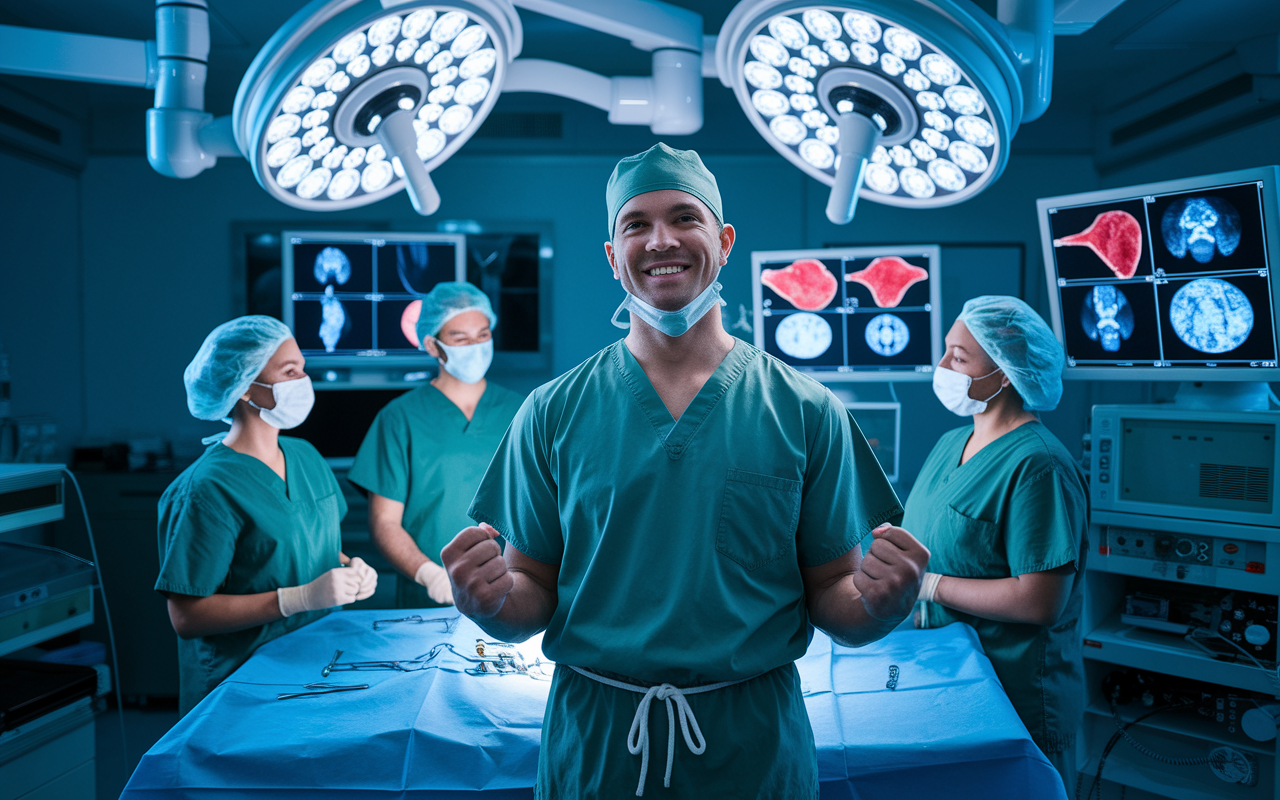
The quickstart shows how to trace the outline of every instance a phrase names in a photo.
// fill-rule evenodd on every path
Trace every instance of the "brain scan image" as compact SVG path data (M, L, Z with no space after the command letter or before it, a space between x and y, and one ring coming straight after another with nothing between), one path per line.
M1177 336L1187 345L1201 352L1214 354L1227 352L1241 346L1250 334L1254 321L1254 311L1244 292L1229 282L1219 279L1200 279L1189 282L1174 294L1169 309L1169 320Z
M314 277L318 283L324 285L332 281L340 285L346 284L350 279L352 270L350 262L347 256L341 249L334 247L325 247L318 253L314 266Z
M814 259L799 259L783 269L762 269L761 274L761 283L768 287L796 308L808 311L816 311L825 308L835 296L839 285L835 277L822 262Z
M350 327L346 313L340 300L334 296L333 288L331 284L325 288L325 296L321 299L322 309L322 320L319 330L319 336L325 347L326 352L333 353L342 336Z
M774 335L777 346L785 354L797 359L814 359L825 353L832 346L833 334L830 324L821 316L811 313L796 313L787 315L778 325Z
M1142 227L1135 217L1127 212L1119 210L1111 210L1099 214L1089 226L1081 232L1054 240L1054 247L1075 246L1085 246L1094 252L1099 258L1118 278L1126 279L1134 277L1142 255Z
M865 269L845 275L845 281L860 283L869 289L877 306L884 308L891 308L899 305L911 285L928 278L928 271L920 267L912 265L897 256L875 258Z
M865 330L865 339L868 346L873 352L886 358L896 356L904 350L910 341L910 329L900 317L886 313L874 316L868 323Z
M416 331L416 326L421 312L422 300L415 300L408 304L401 316L400 325L401 330L406 339L416 348L421 348L421 344Z
M1090 339L1098 342L1106 352L1118 352L1122 343L1133 335L1135 325L1133 309L1126 296L1118 287L1110 285L1094 286L1086 295L1081 311L1081 326Z
M1196 262L1203 264L1209 263L1215 257L1215 251L1225 257L1234 253L1241 240L1241 221L1239 213L1233 205L1218 197L1193 197L1179 200L1171 204L1162 216L1161 229L1165 245L1171 254L1181 259L1189 253Z

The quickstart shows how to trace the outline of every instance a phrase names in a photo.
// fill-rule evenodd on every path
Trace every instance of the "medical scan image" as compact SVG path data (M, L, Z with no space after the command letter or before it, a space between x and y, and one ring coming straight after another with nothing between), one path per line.
M329 246L322 249L316 257L314 265L314 276L317 282L322 285L330 284L330 280L339 285L345 284L351 279L352 269L350 260L342 250L336 247Z
M334 294L332 285L326 287L325 296L321 301L322 309L322 319L318 333L327 353L334 352L342 336L350 327L346 313L342 303Z
M426 295L437 283L453 279L454 261L454 251L452 247L424 242L411 242L394 244L396 271L402 291L418 296ZM385 279L380 281L384 286L383 291L401 291Z
M818 259L798 259L783 269L762 269L760 277L760 282L796 308L808 311L816 311L826 308L836 296L839 286L836 276Z
M778 324L775 334L775 341L779 349L785 354L794 358L807 360L819 357L829 349L833 340L833 332L830 324L820 315L805 312L789 314Z
M1218 196L1184 198L1174 202L1165 211L1161 220L1161 232L1166 247L1172 255L1180 259L1189 253L1196 262L1206 264L1212 261L1216 253L1226 257L1235 252L1240 242L1242 228L1240 214L1231 203Z
M1116 277L1123 279L1132 278L1136 272L1142 257L1142 227L1133 215L1123 210L1109 210L1097 215L1089 226L1078 233L1053 240L1054 247L1082 246L1089 248Z
M881 308L892 308L898 306L911 286L928 278L929 274L926 269L911 264L897 256L875 258L865 269L844 275L845 281L858 283L868 288L877 306ZM870 342L870 330L868 326L868 342Z
M1247 339L1254 325L1254 310L1247 296L1239 288L1224 280L1215 278L1206 278L1189 282L1175 293L1169 307L1169 321L1178 337L1188 346L1201 352L1213 354L1229 352L1241 346Z
M1123 291L1119 287L1112 285L1100 285L1092 288L1086 296L1081 311L1081 324L1087 336L1091 339L1098 342L1105 351L1116 352L1120 350L1122 341L1127 341L1133 334L1135 321L1132 307Z
M887 358L898 355L906 348L910 341L910 329L902 319L892 314L885 313L874 316L868 323L865 329L865 340L872 352Z
M400 329L406 340L416 348L420 348L421 344L416 331L417 323L421 312L422 300L414 300L406 306L400 317Z

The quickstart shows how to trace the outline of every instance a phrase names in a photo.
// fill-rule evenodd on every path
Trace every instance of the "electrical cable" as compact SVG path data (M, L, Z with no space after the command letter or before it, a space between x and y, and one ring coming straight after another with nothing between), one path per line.
M1215 637L1234 647L1253 662L1256 667L1261 670L1271 684L1276 694L1280 696L1280 669L1273 669L1266 666L1253 655L1233 641L1213 630L1195 628L1186 634L1185 640L1202 649L1206 649L1195 640L1199 639Z
M126 731L124 720L124 709L120 685L120 675L116 639L95 541L83 493L74 474L64 466L63 471L71 481L76 491L80 504L90 546L92 561L97 577L99 591L102 598L104 616L107 624L112 663L114 691L116 697L120 731L122 754L126 767L126 772L130 772L131 762L128 755Z
M900 403L899 399L897 395L895 386L893 381L889 381L887 384L889 391L890 396L894 403Z
M1116 711L1114 701L1108 697L1112 712L1116 718L1119 729L1111 738L1103 749L1095 775L1088 792L1083 800L1089 800L1092 796L1096 787L1098 800L1102 799L1102 790L1101 785L1103 771L1108 757L1115 746L1123 736L1127 736L1127 728L1165 711L1187 708L1189 704L1165 706L1153 710L1139 717L1128 723L1122 723ZM1080 800L1079 793L1082 782L1077 781L1076 800ZM1125 788L1122 784L1121 796L1122 800L1125 795Z

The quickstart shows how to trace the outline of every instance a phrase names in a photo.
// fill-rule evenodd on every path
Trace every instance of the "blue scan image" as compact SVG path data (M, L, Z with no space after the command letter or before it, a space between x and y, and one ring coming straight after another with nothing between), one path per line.
M1176 334L1188 346L1205 353L1224 353L1239 347L1248 337L1254 324L1254 311L1245 293L1232 284L1220 279L1200 279L1188 283L1175 293L1170 305L1169 318Z
M896 356L903 351L910 341L910 330L904 321L895 315L886 313L877 315L870 320L865 329L865 339L868 346L874 353L884 357Z
M420 296L427 294L433 287L427 283L427 271L430 265L428 248L426 243L418 242L396 245L397 272L402 285L407 292Z
M325 247L318 253L314 266L314 275L317 283L327 284L330 279L340 285L347 283L351 276L351 265L349 259L343 251L335 247Z
M1189 252L1195 261L1202 264L1210 262L1213 258L1215 249L1223 256L1230 256L1238 247L1241 236L1241 222L1239 213L1229 202L1217 197L1194 197L1179 200L1170 205L1162 217L1161 228L1165 245L1174 256L1181 259Z
M1135 325L1132 307L1123 292L1114 285L1095 286L1086 296L1081 311L1081 324L1084 331L1089 338L1100 343L1104 351L1117 352L1120 348L1121 342L1129 339L1133 333Z
M833 338L831 325L819 315L805 312L787 315L779 324L774 335L775 341L780 350L787 355L799 359L811 359L819 357L830 348Z
M319 336L325 347L326 352L333 353L343 334L349 326L346 313L340 300L334 296L332 285L326 286L325 295L322 299L322 320L319 330Z

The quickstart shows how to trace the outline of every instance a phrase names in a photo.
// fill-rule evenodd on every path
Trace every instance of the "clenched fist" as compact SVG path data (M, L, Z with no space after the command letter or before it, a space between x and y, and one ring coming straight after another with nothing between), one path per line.
M929 551L906 530L886 524L871 532L874 539L852 579L861 594L864 607L869 615L880 621L900 621L909 614L918 596L930 555Z
M514 587L514 580L509 572L500 547L495 540L499 535L498 531L486 523L479 526L464 528L441 552L441 559L449 575L455 606L469 618L478 619L493 617L500 611L507 596Z

